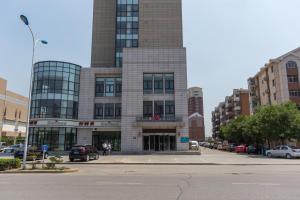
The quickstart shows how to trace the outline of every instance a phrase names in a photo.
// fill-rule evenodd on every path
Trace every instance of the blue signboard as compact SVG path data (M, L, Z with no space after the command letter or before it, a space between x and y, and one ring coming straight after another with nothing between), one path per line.
M42 151L48 151L48 145L42 145Z
M188 143L189 142L189 138L187 137L181 137L181 143Z

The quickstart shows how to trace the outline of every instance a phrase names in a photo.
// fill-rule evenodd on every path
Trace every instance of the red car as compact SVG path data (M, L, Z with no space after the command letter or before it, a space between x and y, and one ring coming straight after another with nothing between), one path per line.
M247 151L247 146L245 145L240 145L235 147L235 152L238 153L246 153Z

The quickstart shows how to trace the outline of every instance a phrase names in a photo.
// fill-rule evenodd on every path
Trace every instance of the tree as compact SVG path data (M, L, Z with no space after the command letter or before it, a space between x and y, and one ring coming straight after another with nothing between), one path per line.
M221 135L222 135L224 139L229 140L227 141L236 143L240 144L243 143L248 144L253 142L254 141L251 130L249 127L249 125L250 117L242 116L241 116L228 123L228 124L221 127Z
M257 124L258 132L261 133L261 137L266 139L269 145L271 141L281 141L283 145L287 140L299 137L300 127L299 123L300 121L300 114L295 104L289 102L284 104L278 105L274 105L264 106L259 109L255 115L257 119Z

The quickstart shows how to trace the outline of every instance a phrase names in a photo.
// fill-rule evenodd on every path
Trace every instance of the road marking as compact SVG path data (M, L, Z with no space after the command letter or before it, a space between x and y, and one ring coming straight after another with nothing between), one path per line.
M133 182L125 182L127 183L123 182L106 182L102 181L100 182L95 182L98 184L113 185L143 185L143 183Z
M232 183L232 185L252 185L267 186L279 186L282 184L274 183L247 183L243 182L245 183L241 182L240 183L238 182L236 183Z

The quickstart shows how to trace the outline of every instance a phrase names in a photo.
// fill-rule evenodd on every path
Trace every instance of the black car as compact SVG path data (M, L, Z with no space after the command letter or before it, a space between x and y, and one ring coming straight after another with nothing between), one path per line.
M99 158L99 153L97 149L91 145L76 145L74 146L73 146L69 154L69 160L72 162L76 159L83 161L88 161L92 159L93 160L98 160Z
M29 147L27 151L27 160L42 160L43 158L43 152L41 148L31 147ZM15 151L14 156L16 158L23 159L24 151L24 149L19 149ZM45 159L49 158L48 157L48 151L45 151L44 158Z

